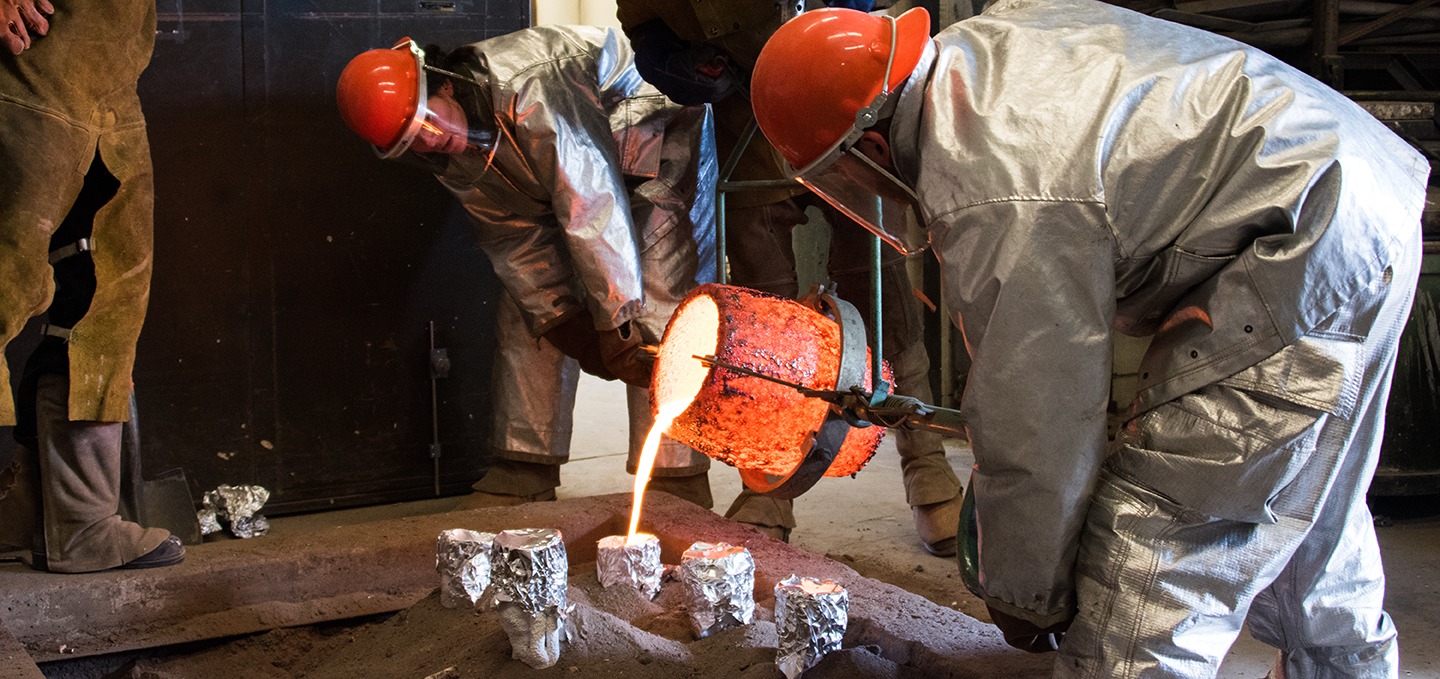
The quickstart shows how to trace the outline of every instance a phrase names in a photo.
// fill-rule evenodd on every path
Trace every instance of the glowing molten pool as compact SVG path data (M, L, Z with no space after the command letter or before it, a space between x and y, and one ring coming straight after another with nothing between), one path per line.
M668 326L655 366L652 390L652 410L661 404L690 403L670 425L667 435L733 467L780 476L789 474L803 459L809 448L809 435L818 429L829 409L828 404L783 385L702 363L692 356L714 355L723 362L814 389L834 390L839 370L841 339L838 323L799 302L740 287L710 284L695 288L680 305ZM885 431L881 426L851 429L826 476L847 476L859 471L871 459ZM864 387L870 389L870 370L867 365Z

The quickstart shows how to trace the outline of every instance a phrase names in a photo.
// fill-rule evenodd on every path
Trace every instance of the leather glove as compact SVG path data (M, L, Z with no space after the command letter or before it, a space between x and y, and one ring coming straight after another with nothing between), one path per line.
M726 56L711 45L683 41L661 20L656 19L630 29L637 70L643 78L676 103L689 106L719 101L734 93L739 85L734 66Z
M53 15L55 9L49 0L0 0L0 46L13 55L18 55L31 46L34 38L48 34L49 24L47 15Z
M986 604L992 620L1002 633L1007 644L1019 649L1033 653L1044 653L1056 651L1073 619L1068 619L1045 628L1041 628L1030 622L1001 612Z
M631 322L626 322L616 329L600 333L600 350L605 368L617 378L630 385L642 388L650 388L653 368L653 361L648 353L643 350L643 341L638 331Z
M602 352L601 333L595 328L592 316L587 309L574 314L542 335L545 339L566 355L577 360L581 368L585 372L607 380L614 380L617 376L606 368Z

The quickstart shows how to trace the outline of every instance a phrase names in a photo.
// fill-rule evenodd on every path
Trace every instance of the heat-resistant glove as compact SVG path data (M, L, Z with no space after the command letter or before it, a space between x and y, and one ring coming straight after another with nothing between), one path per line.
M607 369L602 353L602 333L595 328L592 316L587 309L573 314L543 334L545 339L566 355L576 359L584 372L609 380L615 380L617 376Z
M653 366L653 360L643 347L643 341L638 330L627 322L616 329L600 332L600 351L605 367L612 375L630 385L642 388L650 388Z
M1033 653L1043 653L1056 651L1073 619L1068 619L1045 628L1041 628L1030 622L1001 612L987 604L987 609L993 622L1001 631L1007 643L1013 647Z
M637 70L643 78L676 103L689 106L719 101L733 94L739 88L734 66L727 57L710 44L684 42L661 20L653 20L630 29Z

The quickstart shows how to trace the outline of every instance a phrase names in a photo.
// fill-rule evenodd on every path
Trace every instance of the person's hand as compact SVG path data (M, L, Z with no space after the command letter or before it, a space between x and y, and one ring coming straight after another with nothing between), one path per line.
M49 0L0 0L0 46L7 50L13 55L18 55L31 46L33 38L47 34L49 29L49 22L46 15L54 14L54 8Z
M608 370L601 352L602 345L600 332L595 329L592 316L587 309L574 314L543 334L544 338L567 356L575 358L584 372L609 380L613 380L617 377Z
M1019 649L1033 653L1043 653L1057 651L1065 633L1073 619L1068 619L1045 628L1040 627L1028 621L1001 612L987 604L987 608L992 620L1002 633L1007 644Z
M606 369L617 378L630 385L649 389L653 370L653 361L643 348L643 341L637 329L628 322L615 329L600 333L600 350Z

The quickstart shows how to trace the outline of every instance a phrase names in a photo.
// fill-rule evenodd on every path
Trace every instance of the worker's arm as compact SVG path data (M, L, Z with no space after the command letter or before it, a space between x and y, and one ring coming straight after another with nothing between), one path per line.
M1066 622L1074 615L1073 573L1078 543L1106 443L1106 417L1111 377L1111 322L1114 311L1114 243L1099 203L1017 200L971 206L941 217L932 227L932 241L943 266L944 295L953 318L960 320L972 362L961 407L976 459L972 487L979 530L979 576L985 600L994 610L1042 629Z
M611 130L606 105L595 78L594 68L574 68L577 62L559 61L543 67L543 72L531 72L516 88L513 115L517 141L543 186L549 187L553 212L560 227L569 261L586 295L586 302L600 336L602 354L613 375L629 383L648 387L650 362L641 360L641 333L630 323L646 313L636 234L619 150Z

